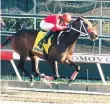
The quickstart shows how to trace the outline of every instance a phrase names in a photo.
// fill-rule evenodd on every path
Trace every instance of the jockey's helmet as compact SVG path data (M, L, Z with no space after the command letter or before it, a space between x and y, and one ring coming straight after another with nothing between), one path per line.
M71 15L68 13L64 13L63 16L63 20L68 23L71 21Z

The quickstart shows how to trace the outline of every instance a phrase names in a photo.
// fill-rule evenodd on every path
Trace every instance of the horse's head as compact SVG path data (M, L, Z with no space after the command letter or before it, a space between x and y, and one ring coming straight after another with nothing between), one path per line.
M79 17L76 19L77 20L72 23L72 29L75 31L79 32L79 33L87 36L90 37L91 40L94 41L98 38L98 34L96 30L96 27L93 27L93 26L89 20L82 17Z

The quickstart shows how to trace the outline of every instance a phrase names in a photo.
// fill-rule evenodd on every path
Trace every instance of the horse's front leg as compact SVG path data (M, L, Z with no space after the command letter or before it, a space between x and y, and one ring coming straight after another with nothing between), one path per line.
M41 82L42 82L51 88L52 88L52 85L48 82L46 78L47 76L45 74L41 74L39 70L39 58L35 56L34 57L34 58L32 66L34 69L34 65L35 67L36 71L35 72L36 75L35 76L39 77ZM34 64L34 63L35 63L36 64Z
M73 74L72 74L70 79L69 82L72 82L74 79L75 81L75 79L77 76L80 70L80 66L74 62L73 61L69 61L70 65L75 67L75 70Z
M50 80L54 80L53 79L55 80L59 78L60 76L58 70L58 63L59 62L50 60L48 61L51 67L52 67L52 71L53 77L50 78Z
M59 78L60 76L58 70L58 63L59 62L55 61L55 67L53 69L53 73L54 73L53 77L55 80ZM55 69L55 70L54 71L54 69Z

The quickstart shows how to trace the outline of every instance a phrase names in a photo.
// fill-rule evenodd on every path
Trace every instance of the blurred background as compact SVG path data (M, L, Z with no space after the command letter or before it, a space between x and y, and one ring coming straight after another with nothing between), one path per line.
M3 27L1 24L1 44L6 38L6 36L13 35L17 31L23 28L32 29L38 29L39 31L39 24L42 19L46 16L54 13L55 14L68 12L72 15L72 19L75 20L78 16L79 15L83 16L87 18L91 21L93 25L97 27L99 36L99 39L95 41L95 44L90 40L86 37L79 37L79 38L76 45L75 52L76 53L77 53L100 54L98 55L105 54L110 55L110 1L108 0L59 0L1 0L1 17L4 23ZM77 78L78 79L86 79L99 80L101 79L95 63L79 63L80 67L81 65L81 70ZM16 74L15 73L9 61L3 61L2 59L1 64L1 74L4 76L13 76ZM71 73L74 72L72 68L65 65L59 65L59 70L62 78L68 77L66 78L70 77ZM110 64L101 64L102 69L106 80L110 81ZM49 75L51 75L51 70L49 66L46 62L41 62L40 65L41 72L43 72ZM31 72L30 63L28 61L25 67ZM6 49L11 49L10 44L3 48ZM25 75L21 72L20 71L21 75ZM18 62L17 60L16 63Z

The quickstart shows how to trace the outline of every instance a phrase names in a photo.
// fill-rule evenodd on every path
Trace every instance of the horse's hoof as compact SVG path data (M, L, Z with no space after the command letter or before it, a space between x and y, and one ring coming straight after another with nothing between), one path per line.
M38 76L41 78L45 78L45 74L43 73Z
M34 84L34 76L32 75L31 74L32 78L30 80L30 86L33 86Z
M45 78L41 78L41 82L48 86L48 87L52 88L52 86Z
M34 81L30 81L30 86L33 86L34 85Z
M56 80L60 78L60 76L54 76L53 79Z

